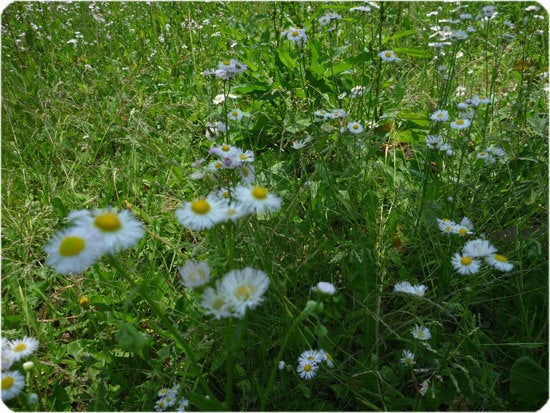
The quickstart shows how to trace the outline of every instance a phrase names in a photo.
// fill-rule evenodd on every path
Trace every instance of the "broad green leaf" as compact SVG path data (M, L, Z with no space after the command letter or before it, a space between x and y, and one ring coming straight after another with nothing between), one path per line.
M394 40L400 38L412 35L417 33L417 29L409 29L394 34L390 36L385 36L382 40L382 44L384 44L390 40Z
M510 392L520 400L528 403L533 404L546 399L548 395L548 372L530 357L524 356L517 359L510 369Z
M292 71L296 68L296 63L287 52L283 49L278 49L277 51L277 55L279 58L282 64L287 68Z

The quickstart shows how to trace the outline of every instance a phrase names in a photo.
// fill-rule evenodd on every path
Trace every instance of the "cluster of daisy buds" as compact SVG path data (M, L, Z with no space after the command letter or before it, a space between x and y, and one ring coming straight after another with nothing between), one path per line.
M104 254L113 254L136 244L143 236L142 224L127 210L118 211L112 208L85 210L72 211L66 219L72 226L57 233L45 248L47 255L46 263L55 268L58 273L63 274L80 273L92 265Z
M2 337L1 341L1 376L2 390L1 392L2 400L9 400L14 398L25 388L25 376L18 370L10 370L14 364L21 361L32 354L38 349L39 343L35 338L25 336L23 339L8 340ZM28 370L32 369L34 365L32 361L27 361L22 364L23 370ZM37 400L37 395L33 393L29 395L29 402L33 405Z
M175 412L185 412L189 404L189 401L183 397L178 399L178 395L180 387L178 384L176 384L170 388L163 388L159 390L157 394L158 398L155 404L155 411L167 411L170 407L176 406Z
M334 368L334 361L332 357L329 353L322 349L318 350L311 350L304 351L298 358L297 365L297 372L300 377L304 379L309 380L316 376L320 366L323 362L330 368Z

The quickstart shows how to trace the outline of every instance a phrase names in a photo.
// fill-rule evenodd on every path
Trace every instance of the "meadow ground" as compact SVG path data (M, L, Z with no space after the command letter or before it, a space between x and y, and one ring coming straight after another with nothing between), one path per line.
M14 2L2 12L2 400L13 411L318 410L536 410L547 401L548 384L548 14L539 3L528 2Z

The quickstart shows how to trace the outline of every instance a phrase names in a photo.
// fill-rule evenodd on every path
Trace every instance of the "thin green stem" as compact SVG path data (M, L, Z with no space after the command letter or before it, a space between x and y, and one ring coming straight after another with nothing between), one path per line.
M186 355L194 369L203 391L209 396L211 400L217 400L213 393L211 391L202 373L200 366L197 361L187 342L183 338L178 330L159 307L144 287L136 283L127 273L122 267L118 259L112 255L107 255L109 262L124 279L128 281L132 289L137 290L147 303L164 328L170 332L176 342L183 348Z
M291 335L297 327L303 320L309 316L311 312L306 309L299 314L290 327L287 332L284 338L278 353L274 361L274 362L265 391L261 398L261 405L260 410L263 411L265 410L266 404L273 387L275 378L279 363L286 348Z

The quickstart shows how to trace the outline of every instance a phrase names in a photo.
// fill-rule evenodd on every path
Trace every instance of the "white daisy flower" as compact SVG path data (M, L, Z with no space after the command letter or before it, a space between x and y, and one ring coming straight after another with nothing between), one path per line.
M429 329L429 328L417 325L411 329L411 334L412 334L414 338L421 340L427 340L431 338L431 333Z
M235 108L235 109L230 110L227 115L228 120L239 121L243 118L244 115L244 112L239 109Z
M8 400L12 399L18 395L25 387L25 379L23 375L17 370L13 371L1 371L1 392L2 400Z
M318 19L318 21L320 26L324 26L330 23L331 19L331 17L327 14L322 16Z
M20 340L10 340L7 345L7 349L10 353L14 361L18 361L23 358L27 357L37 350L39 345L39 341L35 338L24 336L24 338Z
M194 201L184 203L182 207L179 208L174 212L180 224L193 230L203 230L211 227L222 221L225 217L225 209L222 201L213 196L209 195L208 197L195 199Z
M471 275L476 273L480 270L481 262L473 257L463 254L457 253L452 257L451 262L454 268L458 272L463 275Z
M404 293L413 295L421 297L424 296L425 293L428 287L424 285L415 285L409 284L411 283L407 281L403 281L394 285L394 292L400 293Z
M456 223L446 218L442 219L437 218L438 225L440 230L445 233L450 234L454 233L454 228L456 227Z
M411 351L407 350L403 350L402 355L401 359L400 357L400 362L408 366L411 366L417 362L414 361L415 355Z
M185 412L189 404L189 402L187 399L183 398L179 401L177 408L176 409L177 412Z
M204 286L209 281L210 277L210 268L207 262L201 261L188 260L182 267L178 267L178 271L182 279L182 283L188 288L192 289Z
M47 254L46 263L54 268L59 273L64 275L72 273L79 273L94 264L103 252L103 245L97 231L90 231L82 227L74 227L58 232L44 249Z
M395 55L394 51L392 50L387 50L380 52L378 55L382 60L386 62L397 61L401 61L401 59Z
M468 128L470 126L471 122L469 119L464 118L464 119L461 118L451 122L450 127L454 129L460 130Z
M228 202L225 212L225 219L227 220L236 221L243 216L246 215L247 211L238 203L236 202L230 202L229 204Z
M347 130L352 133L357 134L361 133L363 130L363 128L360 123L356 122L351 122L347 124Z
M251 212L261 213L265 213L277 211L281 206L282 200L274 194L268 192L266 188L262 186L252 186L238 185L235 189L235 197L241 204L243 208Z
M430 117L431 120L438 122L443 122L448 120L449 119L449 115L448 111L444 110L436 110Z
M254 165L253 165L249 163L248 164L240 165L242 166L237 169L237 171L240 175L241 183L245 185L250 184L255 180L256 176L255 169Z
M290 27L289 29L283 32L283 36L286 36L288 40L292 41L299 45L302 45L306 40L307 42L307 37L305 29Z
M429 149L439 149L442 143L442 137L439 135L427 135L425 139L425 142Z
M326 351L322 349L319 350L323 357L323 360L327 365L329 368L333 368L334 366L334 360L330 354Z
M301 378L308 380L312 379L317 374L318 368L318 364L305 361L301 362L299 362L297 368L297 372Z
M247 308L253 309L263 301L263 296L269 285L270 281L265 272L249 267L239 270L233 270L229 272L221 279L220 290L227 299L229 304L233 307L233 311L238 318L243 318Z
M229 144L223 144L215 146L209 149L209 154L214 154L222 159L234 157L239 153L239 149L236 147Z
M485 260L489 265L494 267L495 268L500 271L507 272L511 271L514 267L514 265L508 261L506 257L502 255L498 254L493 254L491 255L485 256Z
M217 319L231 317L233 316L233 312L228 300L227 296L222 292L220 292L220 284L218 280L216 289L209 287L205 289L201 296L201 306L206 310L205 313L207 315L213 315Z
M312 290L319 292L319 293L332 296L336 293L336 288L332 283L321 281L322 282L318 282L316 286L311 288L313 289Z
M143 236L143 230L142 225L129 210L123 210L119 212L111 208L104 208L106 209L82 210L72 212L68 215L67 220L76 226L97 232L101 240L103 253L115 253L128 248L136 244Z
M324 361L324 355L321 351L317 350L310 349L303 352L301 354L298 358L298 363L306 363L304 362L310 363L316 365Z
M479 257L483 257L491 255L496 253L496 248L489 243L489 241L482 239L474 239L476 240L471 240L466 243L463 248L463 253L468 256L476 258Z

